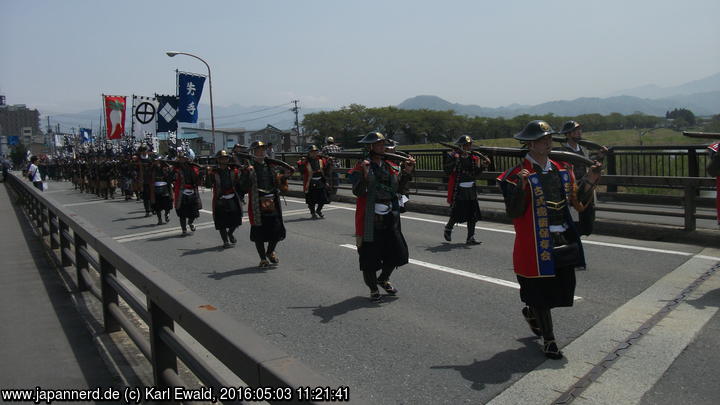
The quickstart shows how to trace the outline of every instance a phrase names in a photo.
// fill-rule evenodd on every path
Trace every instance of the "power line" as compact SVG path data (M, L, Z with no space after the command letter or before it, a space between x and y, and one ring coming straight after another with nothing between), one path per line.
M266 118L270 117L275 116L289 112L291 110L285 110L283 111L282 111L264 116L246 120L236 121L241 123L244 122L248 122Z
M274 109L288 105L291 102L287 102L282 104L253 111L248 112L244 112L217 117L215 118L218 119L225 118L229 118L244 115L248 115L260 112L262 112Z

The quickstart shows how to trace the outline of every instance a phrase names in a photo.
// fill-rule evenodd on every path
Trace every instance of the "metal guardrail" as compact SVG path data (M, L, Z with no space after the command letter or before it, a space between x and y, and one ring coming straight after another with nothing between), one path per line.
M10 173L9 182L26 211L33 226L39 230L46 245L64 267L74 267L78 291L88 291L102 303L104 329L108 333L124 330L152 366L155 385L159 388L185 386L178 374L178 358L182 361L206 387L231 387L231 382L217 372L182 339L173 330L178 325L251 388L261 390L265 387L290 388L294 400L267 400L271 403L310 402L298 400L297 391L309 388L333 386L332 381L320 375L273 345L249 328L216 308L171 277L133 253L110 237L71 213L53 203L38 190L15 175ZM120 308L120 297L149 328L149 340L145 335ZM146 304L138 299L118 277L119 273L146 295ZM238 394L236 400L223 403L235 403L247 399ZM97 257L90 252L89 247L97 253Z

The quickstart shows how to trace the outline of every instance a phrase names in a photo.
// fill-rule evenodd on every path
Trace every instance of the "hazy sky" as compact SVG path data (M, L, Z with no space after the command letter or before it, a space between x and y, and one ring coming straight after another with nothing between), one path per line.
M100 107L100 94L145 95L175 92L175 68L203 73L206 66L187 56L166 57L165 50L192 52L208 60L212 69L214 101L218 105L277 105L298 97L306 107L335 107L356 103L372 106L394 105L417 94L434 94L453 102L494 107L513 103L528 104L587 96L605 96L615 91L647 84L672 86L720 72L720 1L714 0L501 1L404 0L322 1L200 1L0 0L0 91L11 104L25 103L44 112L71 112ZM202 102L209 102L206 88Z

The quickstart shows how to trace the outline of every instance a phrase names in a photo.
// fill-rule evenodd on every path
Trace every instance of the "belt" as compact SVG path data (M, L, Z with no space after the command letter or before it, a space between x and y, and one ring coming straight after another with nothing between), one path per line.
M154 186L158 187L162 186L166 186L167 184L167 182L157 181L155 183L154 181Z
M566 200L562 200L562 201L555 202L551 201L546 201L547 208L550 209L557 211L564 209L566 205Z
M220 197L223 199L233 199L235 196L235 194L233 193L229 194L225 194Z
M384 215L389 214L392 208L391 205L380 203L375 203L374 210L375 214Z
M320 180L323 178L320 176L314 176L313 175L312 180Z
M185 189L182 191L184 195L188 195L188 196L196 194L194 193L196 192L192 189Z
M463 182L459 183L459 186L463 188L468 188L472 187L475 183L474 181L470 181L468 182Z

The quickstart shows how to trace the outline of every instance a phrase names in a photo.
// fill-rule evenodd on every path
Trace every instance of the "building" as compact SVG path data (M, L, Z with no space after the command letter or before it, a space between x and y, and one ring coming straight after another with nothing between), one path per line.
M40 112L36 109L29 109L25 104L9 105L4 104L4 96L0 96L0 137L3 137L2 144L8 144L8 137L13 136L18 137L19 142L23 144L30 149L33 154L47 153L49 150L49 142L45 139L45 135L40 129Z
M259 140L269 143L273 143L276 152L285 151L295 151L295 145L291 140L292 131L279 129L268 124L265 128L258 130L248 130L244 128L216 128L214 139L212 134L212 130L207 128L181 127L178 137L180 139L187 139L193 149L200 155L206 155L213 154L222 149L231 149L234 145L238 144L249 147L252 142Z

